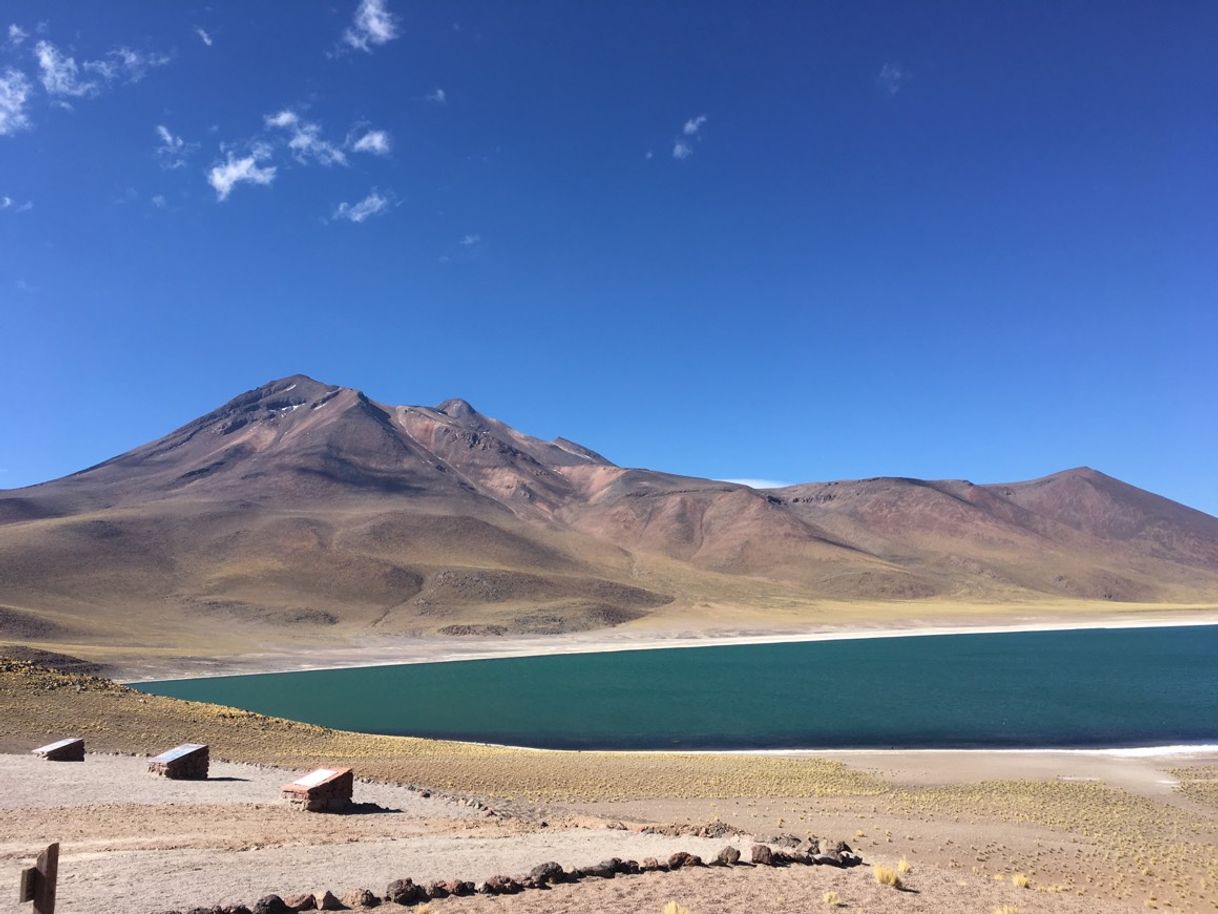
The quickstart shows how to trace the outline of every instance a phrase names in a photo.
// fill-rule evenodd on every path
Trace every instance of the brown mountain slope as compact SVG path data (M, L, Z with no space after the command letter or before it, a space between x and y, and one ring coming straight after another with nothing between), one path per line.
M150 444L63 479L0 494L0 640L180 645L204 639L217 652L263 640L316 641L328 634L556 632L659 619L680 625L696 606L783 607L791 623L833 601L1069 601L1208 602L1218 599L1218 520L1089 470L1074 470L1026 483L980 486L961 481L882 479L803 485L763 493L741 485L620 467L572 441L534 439L453 399L434 407L381 405L357 391L295 375L257 388Z

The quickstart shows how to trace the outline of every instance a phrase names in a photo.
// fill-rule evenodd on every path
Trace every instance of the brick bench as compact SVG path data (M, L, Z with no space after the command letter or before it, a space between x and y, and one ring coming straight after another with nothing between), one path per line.
M207 780L209 770L209 749L207 745L187 743L166 751L150 760L148 767L150 773L171 779L192 780Z
M281 797L297 808L312 812L342 812L348 810L352 804L353 786L353 772L351 768L330 769L322 767L281 788Z

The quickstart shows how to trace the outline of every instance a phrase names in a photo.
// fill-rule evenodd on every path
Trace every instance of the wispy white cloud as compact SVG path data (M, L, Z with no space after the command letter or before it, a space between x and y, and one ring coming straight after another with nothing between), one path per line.
M467 248L475 246L481 243L481 236L477 233L472 233L470 234L466 234L459 242L460 245Z
M424 96L425 100L432 103L442 105L447 103L447 94L443 88L436 88L434 91Z
M792 484L788 482L761 478L734 478L730 479L720 479L719 481L743 485L756 489L768 489L783 488Z
M267 115L264 119L266 126L288 130L291 135L287 145L299 162L305 162L311 159L323 165L346 164L347 160L343 150L323 138L320 125L303 120L293 110L285 109L273 115Z
M188 143L181 137L174 134L165 125L157 125L155 129L160 144L156 147L155 154L162 167L168 170L176 169L184 166L188 157L198 148L197 144Z
M386 0L360 0L355 12L353 23L343 34L342 40L350 47L370 53L373 47L382 45L398 37L397 18L388 11Z
M10 135L28 127L29 120L25 110L31 90L31 84L27 77L19 71L11 68L0 74L0 136Z
M132 83L139 82L153 68L170 63L170 56L161 53L137 51L126 47L119 47L107 52L107 59L87 62L83 67L102 76L107 82L122 81Z
M683 126L683 134L687 136L693 136L697 135L708 120L707 115L703 114L687 120Z
M270 150L264 146L256 146L247 156L237 157L230 151L226 153L226 161L214 165L208 173L208 181L217 194L217 200L221 202L227 199L234 187L241 182L265 186L271 184L275 177L277 169L273 164L260 165L270 157Z
M213 44L213 37L203 27L195 26L195 32L200 39L207 47L211 47Z
M695 144L703 140L702 131L709 118L706 114L700 114L686 120L682 127L680 136L673 141L672 156L676 161L682 161L691 157L695 151Z
M164 195L158 194L151 197L150 201L152 206L159 209L163 209L167 208L167 201Z
M389 199L374 189L365 198L354 204L343 202L339 204L332 217L336 219L344 219L354 223L361 223L373 216L384 212L390 205Z
M0 195L0 212L8 212L18 214L30 211L33 207L33 202L28 200L24 203L20 203L7 195Z
M53 96L88 97L98 95L105 85L116 82L139 82L151 68L167 64L170 59L167 55L138 51L125 47L113 48L103 59L88 61L78 65L75 58L62 52L51 42L43 40L35 44L34 52L41 74L40 78L46 92Z
M8 41L14 47L20 46L28 36L28 33L16 24L10 24L7 31Z
M81 70L74 58L63 54L49 41L38 41L34 51L41 73L41 81L47 94L80 97L98 94L101 85L95 80L81 79Z
M892 62L883 64L876 78L877 84L881 90L891 97L899 93L909 78L909 73L900 63Z
M382 130L369 130L355 140L351 147L355 152L364 152L379 155L386 155L390 152L391 144L388 133Z

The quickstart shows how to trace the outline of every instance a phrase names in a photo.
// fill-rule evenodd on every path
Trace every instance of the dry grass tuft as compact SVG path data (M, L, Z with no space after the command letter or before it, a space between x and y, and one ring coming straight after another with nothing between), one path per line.
M1014 906L1008 905L1004 905L997 907L993 910L993 914L1020 914L1019 909Z
M1011 876L1011 881L1014 886L1018 888L1025 889L1029 887L1031 882L1030 878L1025 873L1016 873Z
M912 866L906 858L902 857L899 861L897 867L898 873L902 875L907 875L911 873L913 869Z
M876 883L898 889L903 888L903 882L896 869L876 864L873 868L873 876Z
M823 894L822 899L825 904L832 907L838 907L841 903L840 896L836 891L830 890Z
M663 914L690 914L689 909L679 904L675 901L668 901L664 907Z

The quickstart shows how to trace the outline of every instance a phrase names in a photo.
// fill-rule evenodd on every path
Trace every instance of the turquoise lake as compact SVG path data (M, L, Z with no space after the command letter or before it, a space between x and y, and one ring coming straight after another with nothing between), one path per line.
M1162 628L931 636L666 649L402 665L141 683L137 687L149 693L217 703L342 729L555 748L697 749L895 747L1070 747L1218 743L1218 625Z

